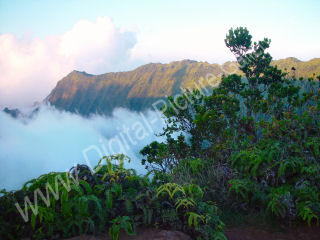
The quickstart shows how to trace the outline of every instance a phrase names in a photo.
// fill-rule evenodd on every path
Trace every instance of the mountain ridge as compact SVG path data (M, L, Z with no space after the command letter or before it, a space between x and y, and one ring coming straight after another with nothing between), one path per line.
M241 74L240 70L235 71L235 66L236 62L227 62L221 65L195 61L186 59L181 61L174 61L167 64L157 63L151 63L140 66L134 70L121 72L111 72L98 75L89 74L83 71L74 70L58 82L56 86L47 97L45 101L58 108L73 112L77 112L83 115L89 115L93 113L110 115L114 108L121 107L129 108L131 110L141 111L151 107L152 103L160 99L164 99L168 96L172 96L181 92L181 88L186 89L191 89L196 87L198 82L202 80L203 86L210 86L204 81L208 73L217 76L217 82L221 74L225 72ZM315 58L308 61L301 61L296 58L290 57L273 61L271 65L276 65L283 70L287 69L290 75L297 77L309 78L315 75L320 75L320 58ZM294 67L294 72L291 68Z

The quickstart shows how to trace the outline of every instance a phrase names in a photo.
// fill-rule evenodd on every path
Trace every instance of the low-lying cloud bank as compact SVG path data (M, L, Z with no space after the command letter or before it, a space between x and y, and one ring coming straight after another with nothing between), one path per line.
M42 106L37 114L30 119L25 118L15 119L1 111L0 116L0 189L5 188L9 190L17 189L21 187L23 183L42 174L54 171L66 171L76 163L88 164L94 167L101 155L109 155L115 153L123 153L127 155L131 158L131 162L127 167L135 168L140 173L144 173L145 169L141 164L141 157L138 152L146 145L159 138L155 136L155 133L159 133L164 126L162 120L156 112L152 111L141 113L132 112L125 109L116 109L111 117L95 116L88 118L84 118L76 114L59 111L52 107L48 107Z

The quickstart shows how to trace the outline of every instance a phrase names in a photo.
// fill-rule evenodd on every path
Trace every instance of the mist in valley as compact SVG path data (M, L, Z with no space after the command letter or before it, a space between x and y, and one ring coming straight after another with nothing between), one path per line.
M49 172L60 171L66 171L76 164L86 164L94 168L101 156L122 153L126 154L132 161L124 167L135 168L140 175L147 172L141 164L141 157L139 151L146 145L155 140L162 140L154 134L161 132L164 125L157 112L153 111L148 111L144 113L133 112L126 109L116 109L110 117L96 115L86 118L76 114L58 110L50 106L41 106L38 112L31 117L21 117L16 119L1 111L0 114L0 189L13 190L19 189L24 182Z

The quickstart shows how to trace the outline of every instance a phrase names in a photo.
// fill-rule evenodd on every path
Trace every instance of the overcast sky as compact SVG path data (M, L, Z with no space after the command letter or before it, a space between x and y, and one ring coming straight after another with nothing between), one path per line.
M18 107L29 105L46 97L59 80L74 69L96 74L114 71L130 70L140 65L151 62L160 62L165 63L176 60L189 59L219 63L235 59L223 43L226 33L230 27L246 26L256 40L266 37L271 38L272 42L270 52L275 59L293 56L305 61L320 56L320 33L319 29L320 17L320 0L289 1L285 0L237 1L233 0L223 1L210 0L206 1L169 1L165 0L157 1L102 0L32 1L0 0L0 106Z

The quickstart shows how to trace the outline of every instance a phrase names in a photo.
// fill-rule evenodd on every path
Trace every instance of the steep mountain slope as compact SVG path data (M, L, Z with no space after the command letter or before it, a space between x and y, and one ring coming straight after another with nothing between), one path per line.
M100 75L91 75L84 72L74 71L61 80L46 99L50 103L58 108L86 115L91 113L110 114L115 107L125 107L130 109L139 111L147 108L158 99L166 97L181 92L180 87L185 88L195 88L194 82L202 77L205 78L208 73L217 75L223 71L218 64L210 64L203 62L184 60L185 61L174 62L167 64L150 64L144 65L132 71L113 73L108 73Z
M313 77L313 73L317 77L320 73L320 58L315 58L305 62L301 61L296 58L290 57L291 58L287 58L273 61L272 65L277 65L280 69L285 70L285 69L289 72L289 76L293 76L293 75L298 78L302 77L304 78L308 78ZM293 67L297 70L291 70L292 68Z
M142 66L132 71L125 72L109 73L98 75L93 75L83 72L73 71L61 80L46 99L50 103L58 108L73 112L78 112L83 115L88 115L92 113L106 114L110 114L115 107L125 107L134 110L140 111L149 107L157 100L181 92L181 88L196 88L200 80L204 85L208 85L205 79L208 73L217 76L225 71L232 72L234 69L234 62L227 62L221 66L217 64L210 64L206 62L200 62L187 60L173 62L168 64L153 63ZM287 69L292 75L291 67L296 68L295 73L297 77L310 77L314 74L320 75L320 59L313 59L307 62L303 62L293 58L288 58L281 60L276 60L273 64L284 70Z

